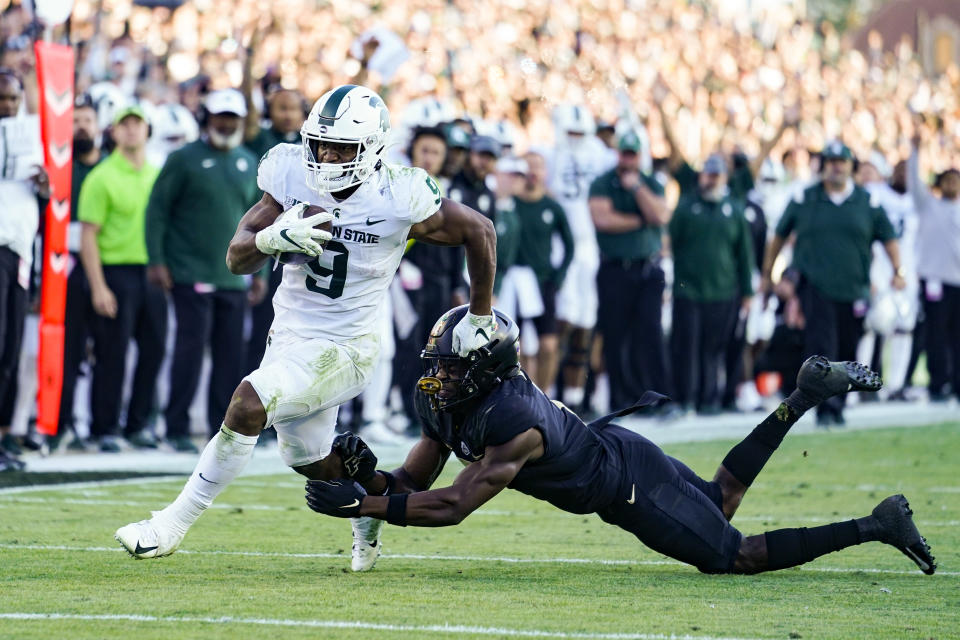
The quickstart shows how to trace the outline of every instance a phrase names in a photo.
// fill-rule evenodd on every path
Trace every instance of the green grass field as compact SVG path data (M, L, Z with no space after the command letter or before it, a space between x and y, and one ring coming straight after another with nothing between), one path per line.
M887 494L906 493L938 560L939 574L928 578L894 548L874 542L828 556L802 568L752 577L703 575L645 549L631 536L592 517L569 515L515 492L506 491L458 527L441 529L385 528L384 553L371 573L349 573L350 528L348 522L319 516L305 508L301 481L295 474L240 478L192 529L179 553L161 560L133 561L112 539L114 529L168 503L179 490L182 481L136 481L130 484L0 494L0 639L189 638L455 638L526 637L597 638L960 638L960 464L960 424L930 427L791 435L778 451L747 496L734 522L745 534L789 526L809 526L865 514ZM710 476L732 442L707 442L666 447L701 474ZM451 463L440 482L448 482L459 465Z

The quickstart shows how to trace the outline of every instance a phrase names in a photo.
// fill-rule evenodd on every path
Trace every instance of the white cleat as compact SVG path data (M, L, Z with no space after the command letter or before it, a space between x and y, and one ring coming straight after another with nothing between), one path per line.
M379 535L385 521L367 517L351 518L351 523L353 530L353 540L351 564L352 571L357 572L367 571L373 568L381 552L381 546L379 542Z
M134 558L141 559L162 557L173 554L179 546L184 536L168 525L163 525L154 518L132 523L118 529L115 534L115 538Z

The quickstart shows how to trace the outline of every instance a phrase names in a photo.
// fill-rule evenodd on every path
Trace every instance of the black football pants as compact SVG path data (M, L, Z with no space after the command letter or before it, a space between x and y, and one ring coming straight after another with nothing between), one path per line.
M599 301L598 312L598 328L603 336L603 355L610 384L610 402L613 407L632 405L647 390L654 390L667 395L671 394L661 320L662 299L664 288L664 274L660 267L648 261L604 260L599 268L597 280Z
M208 432L211 437L218 432L223 421L232 394L242 379L245 362L243 330L246 295L245 290L225 290L199 294L193 285L175 284L172 293L177 324L175 345L170 375L170 397L166 411L167 437L188 437L190 427L189 408L199 385L205 347L209 343L211 350L212 370L209 382L207 409Z

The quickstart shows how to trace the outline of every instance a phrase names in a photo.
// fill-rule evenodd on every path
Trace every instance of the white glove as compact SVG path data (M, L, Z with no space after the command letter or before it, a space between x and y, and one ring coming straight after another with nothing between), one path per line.
M307 204L301 203L284 212L270 225L256 234L255 240L258 251L267 255L273 255L289 252L301 252L313 257L322 254L323 246L319 243L328 241L333 237L329 232L313 227L332 220L334 215L328 212L321 212L305 218L301 218L302 213L308 208Z
M455 352L462 357L466 357L472 351L484 346L490 342L497 327L497 322L494 315L475 315L469 312L460 320L453 330L452 345Z

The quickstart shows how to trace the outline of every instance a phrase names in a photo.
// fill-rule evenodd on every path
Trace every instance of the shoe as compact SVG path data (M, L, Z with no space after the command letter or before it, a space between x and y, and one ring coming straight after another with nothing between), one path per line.
M176 452L191 453L198 453L199 450L189 437L184 436L182 437L177 437L167 438L167 442Z
M128 442L135 448L140 449L158 449L158 441L155 435L147 429L143 429L136 432L127 437Z
M674 402L668 402L660 407L657 411L656 416L659 421L665 423L673 422L684 418L693 413L692 408L683 406Z
M99 440L99 451L105 453L118 453L122 451L119 437L107 435L109 436L102 436Z
M381 546L379 542L379 535L385 521L367 517L351 518L351 523L353 530L353 539L351 563L351 569L355 572L362 572L372 569L381 552Z
M24 462L0 449L0 473L10 471L10 472L23 471L26 466Z
M86 440L75 434L72 439L68 442L66 447L68 451L84 452L91 451L95 451L97 447L96 443L91 440Z
M816 426L822 428L828 428L836 423L835 418L833 414L825 412L826 413L818 413L816 417Z
M720 406L713 404L702 406L697 412L697 416L710 417L720 415L722 412Z
M925 539L921 536L912 518L912 511L907 500L901 493L884 499L872 512L879 525L880 541L895 547L917 564L921 571L928 575L934 575L936 568L935 560Z
M797 388L818 404L831 397L851 391L877 391L882 387L882 381L879 375L860 363L850 361L832 362L823 356L812 356L806 360L799 370L797 378Z
M23 454L23 450L21 447L17 437L9 433L5 433L0 440L0 449L6 452L13 457L17 457Z
M176 551L185 535L179 533L171 527L159 521L154 517L148 520L132 523L118 529L115 534L115 539L135 558L140 559L164 557L170 555ZM156 517L156 512L152 514Z

